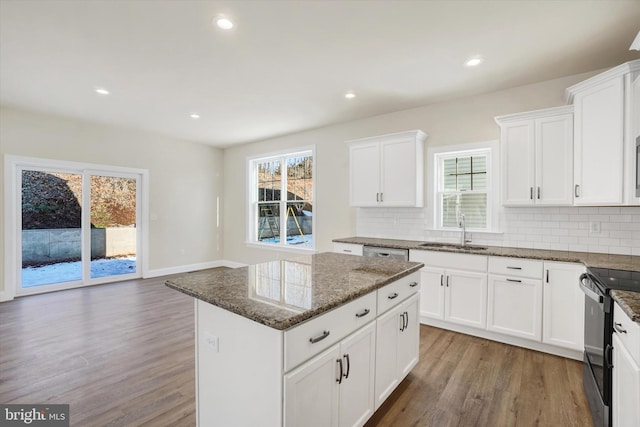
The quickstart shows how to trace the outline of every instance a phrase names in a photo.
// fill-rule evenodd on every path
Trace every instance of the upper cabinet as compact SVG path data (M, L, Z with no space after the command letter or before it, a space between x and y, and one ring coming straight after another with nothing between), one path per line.
M424 207L424 144L427 134L419 130L348 141L350 160L350 205L356 207Z
M634 82L640 73L640 60L636 60L621 65L568 88L566 92L566 101L574 104L574 205L607 205L640 204L640 198L635 197L636 163L635 128L640 112L634 109L638 102L634 98Z
M501 127L501 149L503 166L502 173L502 201L504 206L525 206L529 205L552 206L573 204L573 106L560 107L496 117L496 121Z

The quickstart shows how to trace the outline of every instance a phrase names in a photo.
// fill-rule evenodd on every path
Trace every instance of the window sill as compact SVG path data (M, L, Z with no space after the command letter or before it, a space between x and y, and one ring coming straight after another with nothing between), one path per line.
M314 249L316 248L304 247L298 247L291 245L284 245L268 244L252 242L245 242L246 247L265 250L274 250L282 252L294 253L303 254L313 254L318 252Z

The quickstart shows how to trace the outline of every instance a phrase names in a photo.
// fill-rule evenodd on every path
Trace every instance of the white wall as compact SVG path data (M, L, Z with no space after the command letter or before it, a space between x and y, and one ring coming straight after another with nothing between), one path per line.
M145 169L149 170L150 206L149 241L148 256L150 273L168 272L175 268L212 262L223 258L222 234L216 226L216 198L222 196L223 184L223 153L220 149L141 131L114 127L13 108L3 107L0 111L0 155L14 155ZM0 248L0 272L4 270L3 244ZM4 241L3 224L0 220L0 237ZM4 212L4 194L2 196L2 212Z
M499 129L494 120L495 116L562 105L565 88L589 77L597 72L592 72L486 94L464 98L327 127L231 148L225 150L225 220L224 235L226 259L249 263L284 257L292 254L266 250L249 248L245 245L246 235L246 157L283 149L316 144L316 203L314 207L317 223L315 235L318 251L330 251L332 247L331 239L356 235L356 215L358 210L348 206L348 152L344 141L359 138L416 129L420 129L429 134L426 146L438 146L499 139ZM417 215L420 221L421 209L408 215ZM430 169L427 164L425 176L429 176ZM351 108L358 108L356 99Z

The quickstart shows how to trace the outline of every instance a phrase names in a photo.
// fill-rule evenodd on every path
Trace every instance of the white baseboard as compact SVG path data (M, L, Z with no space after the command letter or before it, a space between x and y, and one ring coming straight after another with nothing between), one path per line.
M522 338L509 336L486 330L455 324L421 315L419 323L457 332L499 342L555 355L581 361L583 358L583 352L581 351L560 347L540 342L527 340Z
M246 266L246 264L236 262L227 260L219 260L202 263L194 264L159 269L149 270L143 273L143 278L150 278L185 273L219 267L225 267L236 268Z
M0 291L0 302L10 301L14 299L14 297L13 293L5 290L4 291Z

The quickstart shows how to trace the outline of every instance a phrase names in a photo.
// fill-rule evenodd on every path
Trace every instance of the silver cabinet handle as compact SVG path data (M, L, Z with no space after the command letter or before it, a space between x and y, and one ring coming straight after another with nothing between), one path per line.
M537 187L537 199L539 200L541 197L541 192L540 187Z
M507 269L520 270L522 270L522 267L517 267L507 266Z
M352 250L348 249L344 249L343 252L348 253L352 253Z
M344 378L347 379L348 379L350 370L350 361L349 354L344 354L343 357L346 361L346 373L344 374Z
M449 287L449 277L451 277L447 275L446 278L446 287Z
M533 200L533 187L530 187L530 199Z
M324 332L320 335L319 336L310 338L309 341L313 344L317 343L317 342L321 341L326 338L330 335L330 331L322 331Z
M579 187L580 187L577 183L574 188L574 195L577 199L579 196Z
M626 334L628 332L623 328L621 323L614 322L614 328L616 332L621 333L622 333Z
M380 196L380 202L383 202L383 194L381 191Z
M522 283L522 280L512 279L507 278L506 280L510 282Z
M398 294L399 293L395 292L394 293L388 296L388 300L389 299L391 300L396 298L397 296L398 298Z
M381 193L376 193L376 201L379 202L380 201L379 198L379 194Z
M549 283L549 269L547 269L546 272L546 283Z
M337 380L336 378L336 383L341 384L343 377L343 367L342 358L338 359L336 359L336 363L338 363L339 367L339 374Z
M364 309L362 312L358 313L356 313L355 317L359 318L363 317L369 314L370 312L370 310L368 309Z
M441 276L440 285L442 286L444 285L443 281L444 279L444 275L441 274Z
M409 285L411 287L415 287L419 284L418 283L414 281L415 282L410 282Z

